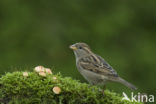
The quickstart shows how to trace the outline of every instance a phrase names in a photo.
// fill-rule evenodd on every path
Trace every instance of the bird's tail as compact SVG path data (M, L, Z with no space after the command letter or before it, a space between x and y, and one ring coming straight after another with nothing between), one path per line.
M137 88L132 84L123 79L119 77L117 77L119 78L115 81L121 83L129 88L133 90L137 90Z

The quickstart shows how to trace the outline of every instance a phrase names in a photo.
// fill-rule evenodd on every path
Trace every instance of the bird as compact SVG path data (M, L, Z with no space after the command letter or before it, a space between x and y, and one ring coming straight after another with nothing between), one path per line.
M117 73L113 68L113 67L108 64L102 57L92 52L90 48L86 43L80 42L69 46L69 48L73 50L75 55L76 61L76 66L81 75L92 85L104 85L108 82L117 82L122 84L126 86L132 90L136 90L137 88L132 84L120 77Z

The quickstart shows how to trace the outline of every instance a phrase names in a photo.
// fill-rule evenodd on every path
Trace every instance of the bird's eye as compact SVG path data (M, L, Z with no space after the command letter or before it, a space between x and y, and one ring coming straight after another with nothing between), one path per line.
M79 47L79 49L82 49L82 47Z

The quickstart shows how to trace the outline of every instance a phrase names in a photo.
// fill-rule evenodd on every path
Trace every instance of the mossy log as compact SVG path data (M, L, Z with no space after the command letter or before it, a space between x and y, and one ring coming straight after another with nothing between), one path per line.
M138 103L133 103L128 101L122 100L122 97L118 94L114 92L108 91L110 90L105 90L104 95L100 92L98 87L96 86L92 86L88 84L84 83L80 83L80 82L69 77L63 77L59 74L51 74L44 76L40 76L38 73L34 72L28 72L28 75L24 76L23 72L14 72L12 73L7 73L0 78L0 103L3 104L140 104ZM55 92L53 87L55 87L59 88L59 92Z

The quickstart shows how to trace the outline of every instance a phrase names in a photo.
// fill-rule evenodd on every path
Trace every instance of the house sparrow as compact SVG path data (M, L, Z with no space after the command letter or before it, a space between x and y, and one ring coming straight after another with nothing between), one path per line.
M101 57L93 53L88 45L84 43L77 43L70 46L70 47L74 52L76 59L76 65L78 70L82 75L90 84L95 85L105 85L105 83L109 81L122 83L124 85L130 88L131 89L136 90L137 88L133 85L128 82L120 77L119 76L115 70Z

